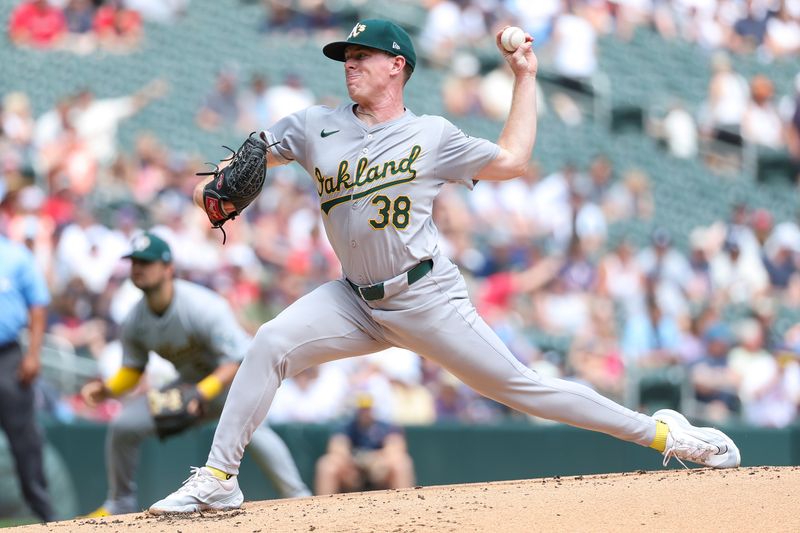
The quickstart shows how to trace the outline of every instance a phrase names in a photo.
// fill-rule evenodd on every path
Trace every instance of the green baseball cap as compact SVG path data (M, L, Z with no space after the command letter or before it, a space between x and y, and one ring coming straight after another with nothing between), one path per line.
M379 19L367 19L359 22L355 25L345 41L332 42L323 47L323 52L327 57L339 61L345 61L345 48L350 45L359 45L376 49L404 57L413 70L416 62L416 54L411 39L405 30L398 25L390 21Z
M150 262L160 261L169 264L172 260L172 253L168 244L163 240L157 236L151 233L145 233L136 237L132 241L132 251L123 258L130 258Z

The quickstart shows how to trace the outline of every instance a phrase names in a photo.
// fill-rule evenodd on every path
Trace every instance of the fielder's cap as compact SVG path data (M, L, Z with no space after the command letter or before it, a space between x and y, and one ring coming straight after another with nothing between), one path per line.
M162 239L151 233L145 233L136 237L132 241L132 251L123 258L130 258L150 262L160 261L166 263L172 262L172 253L168 244Z
M332 42L323 47L323 52L327 57L339 61L345 61L345 48L350 45L359 45L377 49L395 55L404 57L413 70L416 62L416 54L411 39L405 30L398 25L390 21L379 19L365 19L357 23L353 28L345 41Z

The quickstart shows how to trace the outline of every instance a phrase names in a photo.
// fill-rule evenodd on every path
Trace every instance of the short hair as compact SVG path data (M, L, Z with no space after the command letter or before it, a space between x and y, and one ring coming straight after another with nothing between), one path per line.
M403 72L404 79L403 84L405 85L408 81L410 78L412 74L414 69L413 68L407 61L406 63Z
M414 69L406 59L406 63L403 70L403 86L407 83L410 78L412 74ZM378 50L391 58L398 57L404 57L397 54L381 50Z

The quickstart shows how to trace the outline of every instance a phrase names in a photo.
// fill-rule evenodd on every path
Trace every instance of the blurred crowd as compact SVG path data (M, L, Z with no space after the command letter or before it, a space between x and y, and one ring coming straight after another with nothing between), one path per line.
M445 65L456 51L485 45L503 25L519 25L534 37L538 47L557 42L553 60L557 68L567 74L587 76L596 68L596 41L599 36L613 34L622 40L630 40L638 28L650 28L666 39L680 39L710 50L726 50L736 53L756 53L765 61L795 57L800 50L800 3L796 0L540 0L533 2L522 0L400 0L401 4L424 9L427 14L421 31L420 48L428 61ZM43 47L56 47L83 37L91 37L100 43L109 38L136 40L140 36L143 20L172 24L189 10L189 0L21 0L13 12L8 26L12 39L16 44ZM344 18L365 9L365 0L336 1L328 0L262 0L264 14L257 22L259 31L312 32L338 31L340 25L349 23Z
M645 380L664 380L678 371L685 412L715 422L738 420L761 426L784 426L796 421L800 397L800 321L790 319L800 315L800 219L777 219L768 207L736 201L725 218L681 236L655 225L658 202L645 169L617 167L606 154L596 154L586 166L568 162L559 168L543 168L534 159L525 175L505 183L480 182L472 192L445 186L433 213L440 232L440 247L464 272L479 311L521 361L540 372L580 381L637 409L647 398L630 392ZM97 362L100 373L110 376L120 364L119 324L139 295L128 279L129 263L122 259L136 233L148 228L166 239L173 249L178 276L206 285L226 297L250 333L313 287L342 274L322 227L314 184L296 164L273 170L261 196L235 221L227 225L227 245L190 200L207 155L175 152L150 133L141 133L129 149L121 150L116 137L121 124L169 91L164 81L155 80L131 94L99 99L89 90L64 96L53 108L37 115L24 91L4 94L0 114L0 231L31 248L53 292L47 333L82 357ZM797 21L800 2L674 1L429 1L419 46L432 66L447 64L471 81L446 79L443 88L448 115L480 114L501 119L503 101L470 97L469 84L503 86L503 72L478 76L478 55L463 52L509 20L554 46L552 58L564 76L591 76L597 58L578 56L577 49L595 53L596 35L611 32L626 40L637 26L652 26L666 38L688 39L727 53L757 53L773 59L797 51L784 41ZM358 391L370 393L378 416L398 424L425 424L441 421L491 422L517 414L476 394L452 376L413 353L394 348L384 353L331 363L307 370L281 386L269 415L272 422L327 422L346 413ZM277 83L255 74L242 89L234 72L223 70L194 118L202 129L229 127L248 133L314 103L329 102L330 96L316 94L292 73ZM751 113L753 128L762 128L763 81L718 81L718 72L732 72L729 62L719 58L709 90L709 124L739 122L743 136ZM326 2L268 1L262 30L327 31L338 23ZM148 2L35 2L21 2L10 23L15 43L32 44L43 36L16 30L35 10L50 9L60 17L84 8L83 28L103 9L134 9L144 18ZM55 391L58 417L83 416L107 420L111 412L88 411L69 391ZM145 386L163 384L172 377L165 364L149 366ZM634 226L652 228L646 243L617 230ZM189 2L157 2L181 11ZM571 35L561 50L556 45L562 35ZM795 99L794 126L800 116Z
M795 163L794 175L800 175L800 72L792 88L783 94L776 91L774 80L764 73L747 78L737 72L732 56L754 55L763 63L796 61L800 55L800 3L796 0L663 0L545 0L533 2L513 1L430 0L424 3L428 13L418 41L426 62L448 71L441 90L445 109L451 116L474 116L498 120L507 116L513 78L505 64L486 59L494 34L505 25L517 24L534 36L540 63L552 87L546 99L540 90L539 114L551 109L565 123L578 126L586 113L575 95L594 95L598 98L608 91L607 78L600 67L598 39L609 35L630 42L638 29L653 31L666 40L680 40L697 45L696 54L707 54L713 71L704 102L689 103L674 99L662 116L647 128L650 133L663 139L673 156L696 157L704 145L713 145L706 157L711 168L723 170L733 166L741 169L743 154L723 148L750 146L787 155Z
M511 23L520 26L534 37L539 46L552 42L560 43L554 58L555 63L573 74L588 75L596 65L591 56L597 37L611 33L622 40L631 40L638 28L651 28L665 39L679 39L697 44L708 50L728 50L735 53L757 53L766 60L795 56L800 50L800 3L795 0L543 0L532 2L521 0L421 0L428 12L424 30L424 47L428 53L442 59L466 44L476 44L488 36L492 37L500 26ZM577 57L568 55L568 50L579 53Z
M763 73L747 79L736 71L729 55L755 55L763 62L796 60L800 54L800 0L477 0L404 0L400 3L426 11L417 42L422 62L447 72L441 90L444 109L451 117L471 116L502 120L508 112L513 77L507 67L493 55L493 35L505 25L518 25L534 36L541 63L560 90L552 91L547 99L539 89L540 114L551 108L560 119L573 126L581 123L583 112L573 92L602 93L598 38L610 35L629 42L640 28L654 31L667 40L679 39L694 44L709 54L713 72L705 101L694 106L676 100L648 130L663 139L674 156L695 157L705 143L713 146L703 154L712 169L741 168L744 163L741 151L723 150L748 145L787 156L800 175L800 72L791 91L776 95L775 82ZM19 46L65 49L85 54L95 51L131 52L142 43L143 21L176 22L189 8L189 0L27 0L20 2L9 19L9 39ZM328 0L262 0L263 14L256 23L259 32L300 35L333 35L368 6L363 1L335 2ZM235 77L230 71L220 71L216 86L197 121L210 130L241 118L235 100ZM254 78L250 83L251 106L262 106L242 115L263 117L266 106L263 96L267 88L264 78ZM249 125L239 122L240 129L247 130Z
M115 53L127 53L137 49L141 42L143 33L143 21L151 21L159 23L171 23L183 14L190 0L22 0L12 11L8 24L8 34L11 42L18 46L46 49L65 50L81 54L91 53L99 50Z

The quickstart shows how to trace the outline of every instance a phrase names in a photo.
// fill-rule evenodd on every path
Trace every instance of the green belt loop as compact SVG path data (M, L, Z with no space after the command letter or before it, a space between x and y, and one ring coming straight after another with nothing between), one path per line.
M367 287L360 288L356 291L359 292L364 299L369 301L378 300L383 298L385 293L383 283L381 283Z
M410 285L414 283L423 277L432 270L433 265L433 261L429 259L420 263L410 270L409 270L407 274L408 278L408 284Z
M384 287L384 283L380 283L370 286L364 287L360 287L348 279L346 279L355 292L361 296L364 300L369 301L378 300L383 298L385 294ZM429 259L421 262L407 272L408 284L411 285L423 277L432 270L433 264L433 260Z

